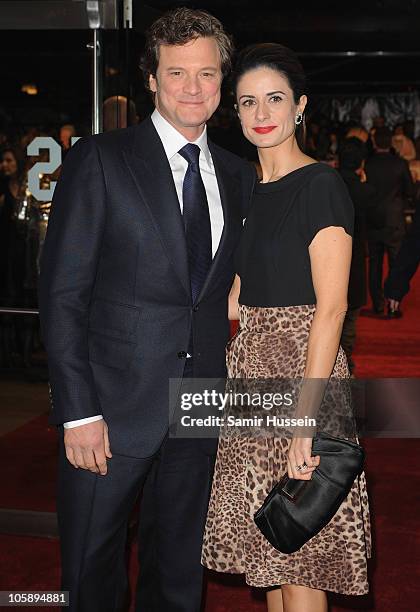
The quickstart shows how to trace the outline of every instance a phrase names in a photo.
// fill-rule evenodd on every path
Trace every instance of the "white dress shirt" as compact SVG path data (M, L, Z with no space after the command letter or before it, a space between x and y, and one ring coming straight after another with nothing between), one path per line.
M223 212L217 180L210 151L207 142L207 128L205 127L202 133L193 143L200 147L200 154L199 161L200 171L206 192L209 210L212 241L212 255L214 256L219 246L224 224ZM184 178L188 167L188 162L177 152L183 147L190 142L179 132L155 109L151 117L154 126L162 142L172 173L181 211L183 210L183 199L182 195ZM65 428L75 427L102 419L102 415L96 415L91 417L76 420L64 423Z

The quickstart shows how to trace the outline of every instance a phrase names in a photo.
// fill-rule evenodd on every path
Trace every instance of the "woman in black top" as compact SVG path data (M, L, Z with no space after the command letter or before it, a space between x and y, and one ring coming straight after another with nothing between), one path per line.
M17 213L19 205L24 196L25 182L24 154L20 149L8 147L1 152L0 161L0 173L4 176L0 190L0 306L7 306L23 305L18 289L23 287L25 256L24 249L25 244L17 230ZM4 365L13 365L14 361L13 354L17 352L17 345L16 318L9 314L0 314L0 363Z
M227 353L229 378L256 379L278 379L295 378L327 380L331 377L348 379L349 373L346 359L339 342L346 309L347 290L352 248L353 206L341 177L331 168L305 155L299 147L298 138L303 129L306 100L304 74L295 53L278 44L263 44L250 47L241 53L236 67L235 88L238 112L244 134L257 147L263 175L262 181L257 185L237 255L237 272L229 301L229 318L240 320L239 331L229 345ZM253 515L285 470L292 478L309 480L320 460L311 453L312 437L258 436L225 436L221 434L203 547L202 563L213 570L244 574L249 585L266 588L269 612L324 612L327 608L326 590L347 594L364 594L368 591L366 561L370 554L370 522L364 474L356 480L348 497L328 525L297 552L287 555L273 549L254 525ZM297 409L303 408L307 399L302 386Z

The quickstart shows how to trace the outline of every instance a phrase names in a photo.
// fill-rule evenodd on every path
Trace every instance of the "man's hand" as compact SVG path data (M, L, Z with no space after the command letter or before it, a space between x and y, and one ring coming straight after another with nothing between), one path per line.
M288 474L289 478L306 480L310 480L312 476L312 473L320 463L320 456L312 456L312 438L294 437L291 442L288 453ZM305 466L300 469L297 468L301 466Z
M67 458L72 465L76 468L83 468L102 475L106 475L107 471L107 463L106 459L112 457L109 441L107 423L102 419L93 422L64 430L64 440Z
M389 299L389 306L391 311L397 311L399 308L399 301L393 299Z
M359 179L361 183L366 183L367 181L367 177L365 171L363 167L360 167L359 169L354 172L359 176Z

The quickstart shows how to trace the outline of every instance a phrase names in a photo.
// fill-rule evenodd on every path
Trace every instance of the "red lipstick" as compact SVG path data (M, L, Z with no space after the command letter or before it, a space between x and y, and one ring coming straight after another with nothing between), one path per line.
M265 134L269 133L277 127L275 126L264 126L260 127L256 127L252 129L259 134Z

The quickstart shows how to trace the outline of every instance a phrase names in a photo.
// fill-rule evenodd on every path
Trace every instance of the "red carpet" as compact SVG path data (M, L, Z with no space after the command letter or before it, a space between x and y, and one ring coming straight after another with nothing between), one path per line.
M356 376L360 378L420 377L420 270L418 270L411 284L411 292L403 299L401 307L404 316L400 319L392 320L360 316L357 323L357 337L355 349ZM371 308L370 304L366 307Z
M332 611L371 610L378 612L418 612L420 606L420 440L366 439L364 443L367 453L367 472L374 527L374 560L370 562L371 592L369 596L357 598L331 596ZM40 416L16 431L0 438L0 462L2 473L0 492L0 507L50 511L54 510L56 448L56 436L54 428L47 425L46 416ZM400 320L382 320L360 317L358 324L358 337L355 358L358 377L420 377L420 278L417 274L412 291L403 303L404 317ZM36 538L0 536L0 590L13 589L57 589L59 584L58 541ZM265 612L264 598L244 585L241 577L222 576L208 573L208 582L206 612ZM133 546L130 567L131 584L134 584L136 568L135 551Z
M32 420L17 430L5 435L0 438L0 461L1 471L0 508L8 508L54 512L55 508L54 496L56 476L57 437L56 428L48 425L46 413Z

